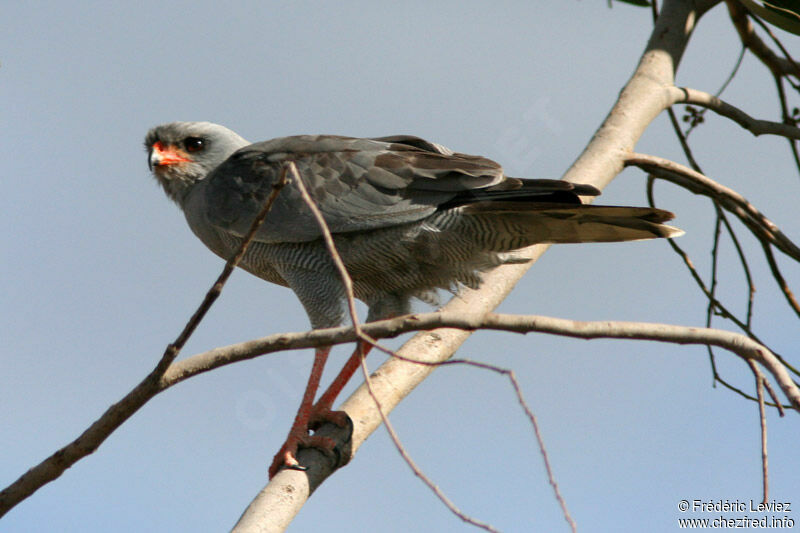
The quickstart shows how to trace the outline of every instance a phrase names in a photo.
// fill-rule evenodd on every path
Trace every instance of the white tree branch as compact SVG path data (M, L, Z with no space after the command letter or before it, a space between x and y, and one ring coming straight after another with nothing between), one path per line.
M691 88L679 87L670 87L670 94L673 104L692 104L703 107L732 120L756 136L766 134L780 136L791 139L800 139L800 128L786 124L765 120L755 119L740 109L711 94Z

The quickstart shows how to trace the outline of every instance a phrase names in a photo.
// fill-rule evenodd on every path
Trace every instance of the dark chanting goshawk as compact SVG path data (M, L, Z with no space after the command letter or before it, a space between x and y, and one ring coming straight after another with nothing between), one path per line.
M323 215L353 283L354 295L368 305L368 321L408 314L412 298L435 302L437 288L456 292L460 286L479 287L482 273L500 264L527 260L515 251L534 244L628 241L681 235L681 230L662 224L674 217L670 212L654 208L583 205L579 196L598 196L596 187L557 180L508 178L499 164L484 157L458 153L414 136L357 138L329 135L290 136L252 144L225 127L207 122L173 122L150 129L145 140L151 170L169 197L181 207L193 232L212 252L227 260L233 255L279 178L285 163L293 160L305 185ZM297 189L289 185L282 190L239 265L264 280L292 288L304 307L313 328L339 327L345 319L345 295L342 281L322 239L321 230ZM327 390L313 403L330 347L316 349L312 370L300 408L286 440L269 469L270 478L283 467L301 468L296 458L297 448L312 446L330 450L334 442L308 433L327 420L343 426L347 421L345 413L332 411L333 401L360 364L360 349L356 350Z

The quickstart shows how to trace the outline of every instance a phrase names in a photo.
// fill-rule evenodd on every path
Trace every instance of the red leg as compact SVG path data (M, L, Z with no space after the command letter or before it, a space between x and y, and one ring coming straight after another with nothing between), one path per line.
M331 412L330 410L338 395L351 378L360 365L361 358L366 356L372 348L371 344L359 341L355 350L337 376L325 392L321 396L313 408L312 418L319 418L319 415L326 412ZM342 426L345 424L337 424Z
M330 351L330 347L316 349L311 372L301 404L286 441L274 458L269 470L270 479L283 467L297 467L299 464L296 458L298 447L302 446L319 446L323 448L332 446L332 442L324 442L331 440L318 437L308 436L308 426L313 407L313 401L319 385L324 366Z
M274 458L269 470L269 476L272 477L283 467L295 468L299 466L296 456L299 447L315 447L324 450L331 450L335 443L329 438L317 436L309 436L308 430L317 428L327 421L343 427L347 425L347 415L340 411L331 411L333 402L360 365L361 357L365 356L373 346L360 342L340 372L315 405L313 402L330 348L318 349L315 353L315 359L301 405L286 441Z

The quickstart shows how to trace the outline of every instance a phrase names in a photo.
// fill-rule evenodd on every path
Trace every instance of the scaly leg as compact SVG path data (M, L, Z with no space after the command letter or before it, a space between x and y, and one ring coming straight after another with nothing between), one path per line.
M332 449L334 445L332 439L321 437L309 436L308 431L309 422L312 414L314 398L318 389L323 369L331 348L326 347L315 349L315 356L310 376L298 412L285 442L274 458L269 470L270 479L283 467L300 469L296 456L299 447L318 447L322 449Z
M315 447L325 451L333 450L335 443L331 438L309 435L308 429L316 429L328 421L343 428L348 425L347 414L342 411L332 411L331 408L336 398L360 365L361 358L366 356L373 346L359 341L357 347L337 376L317 402L313 405L313 400L319 385L325 363L330 351L330 347L317 350L308 383L299 409L286 441L274 458L269 470L270 479L283 467L301 469L296 457L299 448Z
M328 388L321 396L312 409L309 422L311 429L315 429L326 422L330 422L344 428L347 424L347 415L342 411L332 411L331 408L338 395L346 385L360 365L361 358L366 356L372 348L372 345L359 340L356 348L339 373Z

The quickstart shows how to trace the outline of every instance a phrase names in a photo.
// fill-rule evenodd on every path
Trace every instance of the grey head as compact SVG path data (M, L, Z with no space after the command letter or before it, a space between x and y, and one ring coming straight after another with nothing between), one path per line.
M154 127L146 134L145 147L148 152L148 165L154 176L164 189L168 196L182 207L186 196L193 186L201 180L236 151L250 143L228 128L209 122L173 122Z

